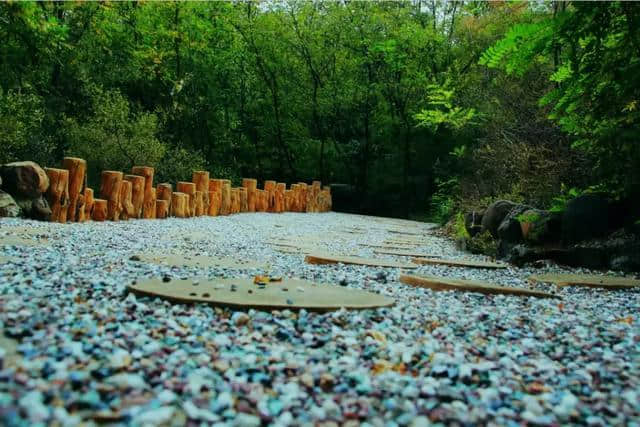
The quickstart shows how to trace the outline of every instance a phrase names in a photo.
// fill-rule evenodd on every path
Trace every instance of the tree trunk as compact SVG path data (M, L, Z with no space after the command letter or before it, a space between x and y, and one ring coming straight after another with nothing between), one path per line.
M209 188L209 184L210 176L209 172L205 171L195 171L192 176L192 180L196 185L196 191L202 192L203 202L203 214L206 214L208 212L209 204L209 194L208 196Z
M174 216L180 218L184 218L188 217L188 209L189 197L187 194L177 191L172 193L172 208Z
M69 170L69 181L68 185L69 197L69 203L67 217L67 221L77 222L78 212L77 202L85 186L86 166L86 161L79 158L69 157L65 157L62 162L63 168Z
M144 199L142 213L142 217L146 219L151 219L155 217L155 199L152 194L154 189L153 184L154 168L146 166L134 166L132 169L132 174L141 176L145 178L144 193Z
M92 218L95 221L105 221L108 216L108 201L104 199L94 199L94 205L93 209Z
M191 182L187 182L179 181L176 186L176 190L181 193L185 194L187 197L186 215L189 217L195 216L196 212L196 185Z
M145 192L145 179L143 176L135 175L124 175L124 180L131 182L132 186L132 201L134 213L133 218L142 218L142 211L144 202Z
M48 168L44 168L49 180L50 185L46 193L47 199L52 212L51 217L52 222L66 223L69 202L68 187L69 171L65 169Z
M169 183L162 183L158 184L156 192L157 200L163 200L167 201L167 216L172 215L172 185ZM157 208L156 211L157 214Z
M256 207L256 199L257 179L243 178L242 183L243 187L247 188L247 212L255 212L256 210L255 205Z
M131 218L135 218L135 212L134 207L132 201L132 184L130 181L122 180L121 184L120 193L120 202L122 206L122 211L119 219L125 220Z
M103 171L101 175L101 183L100 192L101 198L107 200L107 219L113 221L118 221L122 211L122 207L120 195L121 183L123 179L123 173L118 171Z

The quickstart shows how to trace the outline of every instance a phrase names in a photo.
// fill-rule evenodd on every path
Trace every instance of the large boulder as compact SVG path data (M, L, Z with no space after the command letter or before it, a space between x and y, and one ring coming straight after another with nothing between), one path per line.
M17 199L16 202L21 209L22 213L22 216L33 219L43 221L49 221L51 216L52 212L46 200L43 196L33 199Z
M483 211L473 211L465 214L465 228L471 237L473 237L478 234L482 231L482 221L484 213Z
M39 197L49 188L49 180L44 170L37 164L31 161L24 161L5 164L0 167L0 173L3 183L3 189L14 197L29 199L34 199Z
M577 242L606 235L609 228L609 204L605 198L596 194L586 194L569 201L563 214L562 219L562 237L565 242Z
M15 201L9 194L4 192L0 190L0 217L17 217L21 215L21 209Z
M501 200L493 203L486 209L482 218L482 231L489 231L494 238L498 238L498 228L510 211L517 205L511 201Z

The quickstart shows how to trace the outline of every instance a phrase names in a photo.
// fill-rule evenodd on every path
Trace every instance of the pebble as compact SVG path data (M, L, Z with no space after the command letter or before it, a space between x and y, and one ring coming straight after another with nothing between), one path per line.
M50 244L36 247L0 246L0 255L21 261L0 264L0 327L11 346L0 343L0 418L8 425L90 425L99 422L139 425L190 424L254 426L263 425L414 425L521 425L525 424L632 425L640 418L640 361L640 292L555 287L541 284L535 288L559 293L563 301L435 291L405 286L398 282L399 270L349 265L309 265L301 255L276 252L267 243L278 237L297 239L298 233L328 237L322 250L382 258L358 243L377 244L392 236L371 218L332 213L248 215L108 223L62 224L0 219L0 235L13 225L28 225L49 236ZM296 277L379 293L397 299L391 308L327 313L285 310L271 312L218 309L204 304L186 305L126 294L124 285L151 276L173 281L197 276L250 278L264 274L274 277ZM242 270L237 272L215 267L172 267L135 262L135 254L160 252L227 257L231 254L269 263L269 270ZM418 267L414 273L489 281L512 286L529 286L525 278L534 273L581 271L547 264L536 270L529 267L490 271L432 265ZM428 234L418 251L463 258L474 257L458 251L450 240ZM369 229L367 235L340 236L338 230L356 226ZM300 290L291 287L287 294L292 302ZM203 236L180 240L179 235Z

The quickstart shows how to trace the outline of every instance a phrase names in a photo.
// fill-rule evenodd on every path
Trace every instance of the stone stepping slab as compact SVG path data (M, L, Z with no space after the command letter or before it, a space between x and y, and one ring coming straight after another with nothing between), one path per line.
M0 236L0 247L5 246L27 246L29 247L47 245L49 242L49 240L45 238L31 239L10 235Z
M307 281L295 279L285 279L280 282L271 282L261 286L256 285L252 279L245 278L231 279L210 279L204 278L174 279L167 282L159 278L153 278L135 282L127 287L129 291L141 296L157 297L180 303L204 303L237 309L247 309L251 308L264 310L301 309L324 312L341 309L368 309L393 306L394 302L392 298L360 290L350 289L328 284L320 285Z
M478 268L493 269L500 269L507 268L509 265L502 263L497 263L480 261L464 260L446 259L440 258L436 259L430 258L412 258L412 262L417 264L426 265L442 265L458 267Z
M532 276L528 279L533 282L542 282L553 283L560 287L571 286L577 286L598 288L611 289L627 289L640 288L640 280L628 277L621 277L593 275L552 273Z
M317 253L313 253L305 256L305 262L311 264L316 264L320 265L327 264L336 264L340 263L345 264L369 266L412 269L418 267L417 265L382 259L335 255Z
M560 298L559 296L544 292L525 288L501 286L485 282L458 279L454 279L431 276L401 275L399 279L402 283L412 286L426 288L438 291L448 291L452 290L457 291L473 292L487 294L497 294L527 296L546 298Z
M377 254L393 255L398 256L410 257L431 258L429 259L438 258L442 256L423 253L412 251L406 248L394 248L400 250L396 250L388 248L384 248L382 249L374 249L373 252Z
M146 254L142 255L137 255L139 261L144 262L179 267L197 267L201 268L216 267L234 269L262 269L267 268L265 264L254 261L222 257L217 257L201 255L196 255L168 254L164 255L160 254Z

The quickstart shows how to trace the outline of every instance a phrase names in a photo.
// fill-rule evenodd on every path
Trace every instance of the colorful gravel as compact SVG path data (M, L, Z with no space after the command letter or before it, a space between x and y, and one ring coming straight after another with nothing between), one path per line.
M535 288L559 294L561 300L434 291L409 287L398 282L399 269L356 266L304 264L304 254L281 253L266 243L279 239L300 240L331 253L404 260L409 258L379 255L359 243L376 244L402 235L385 231L401 227L373 218L341 214L242 214L229 217L132 221L113 223L59 224L0 219L0 426L109 424L116 425L361 425L365 426L430 425L640 425L640 291L634 290L611 291L539 284ZM234 311L203 305L183 305L126 294L125 285L144 277L163 277L169 281L187 276L249 277L264 273L272 276L295 277L378 292L397 299L393 308L333 313ZM582 272L553 266L492 271L424 264L411 273L490 281L501 285L528 286L527 276L550 272ZM140 262L137 253L172 253L234 257L268 263L269 269L236 271L215 267L170 267ZM429 234L417 251L449 257L470 258L445 239ZM26 225L34 230L20 235L34 245L4 245L3 238Z

